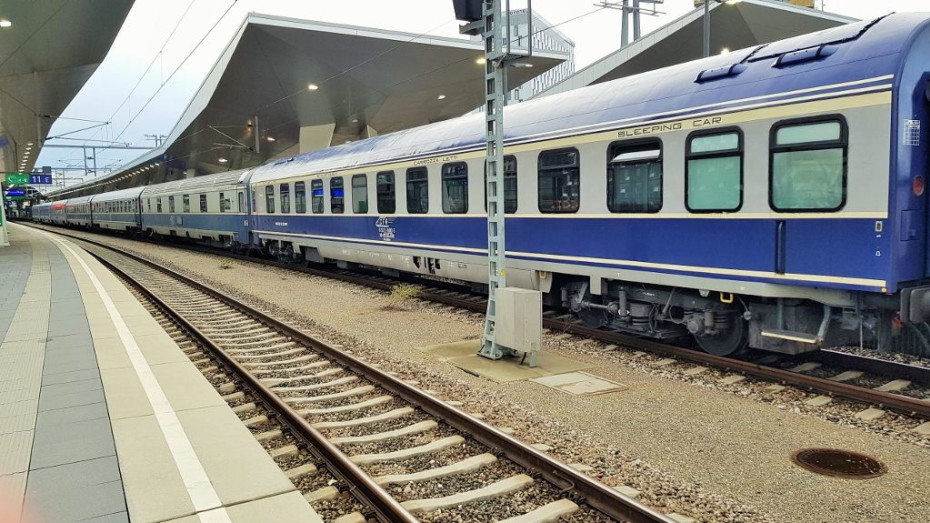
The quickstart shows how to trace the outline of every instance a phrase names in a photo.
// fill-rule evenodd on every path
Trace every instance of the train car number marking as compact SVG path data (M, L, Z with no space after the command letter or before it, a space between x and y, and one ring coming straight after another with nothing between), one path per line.
M395 218L379 217L376 221L375 225L378 229L379 238L384 241L393 241L397 230L392 226Z

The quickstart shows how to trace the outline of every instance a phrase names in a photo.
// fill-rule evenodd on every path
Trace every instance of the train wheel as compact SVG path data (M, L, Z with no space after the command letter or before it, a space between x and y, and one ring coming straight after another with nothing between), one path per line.
M730 322L731 328L725 333L711 336L703 335L695 336L697 343L704 351L717 356L727 356L735 353L745 348L748 343L748 324L740 315L733 313L730 318Z

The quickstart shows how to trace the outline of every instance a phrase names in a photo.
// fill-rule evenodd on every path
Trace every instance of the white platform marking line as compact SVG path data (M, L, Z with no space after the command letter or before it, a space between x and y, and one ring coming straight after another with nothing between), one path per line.
M163 433L177 468L200 520L206 523L232 522L193 448L176 414L115 304L102 284L87 264L69 245L50 235L46 235L69 252L79 263L95 287L116 329L156 416L157 421Z

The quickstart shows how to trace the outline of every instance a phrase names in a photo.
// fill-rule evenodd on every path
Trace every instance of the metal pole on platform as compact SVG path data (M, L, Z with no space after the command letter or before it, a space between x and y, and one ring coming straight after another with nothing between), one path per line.
M702 57L708 57L710 53L710 19L709 10L710 0L704 0L703 30L703 42Z
M10 245L9 242L7 228L7 222L5 212L5 201L0 200L0 247L6 247Z
M512 350L498 345L495 336L497 317L497 289L506 287L505 232L503 154L503 121L506 91L505 79L506 57L503 39L503 18L500 0L485 0L482 13L484 24L482 34L485 44L485 113L487 193L488 260L489 264L488 305L483 336L479 354L490 359L499 359L513 354Z

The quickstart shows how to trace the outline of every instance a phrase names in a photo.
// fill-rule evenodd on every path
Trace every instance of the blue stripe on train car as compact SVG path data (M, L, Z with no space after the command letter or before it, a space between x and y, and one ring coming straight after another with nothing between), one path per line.
M131 213L107 213L95 212L93 215L93 223L98 224L103 222L120 223L132 226L139 226L139 219L137 214Z
M582 265L633 269L664 273L697 275L714 278L769 282L784 284L784 280L775 274L775 221L770 219L566 218L513 217L507 220L507 250L520 259L549 260ZM357 216L270 215L254 217L257 231L319 236L355 243L385 242L423 245L425 249L443 252L465 252L482 255L486 245L486 222L483 216L445 217L441 218ZM786 273L836 278L889 281L888 266L876 253L889 249L890 238L876 238L873 219L791 219L786 228ZM881 291L881 286L847 282L826 282L791 279L792 284L820 287ZM771 273L751 276L708 273L703 268ZM639 263L662 265L667 267L640 267ZM564 261L559 256L572 257Z
M247 241L248 235L248 228L246 224L248 218L246 214L235 213L223 214L192 214L144 213L142 216L143 228L156 227L181 228L235 233L238 241L243 242Z

